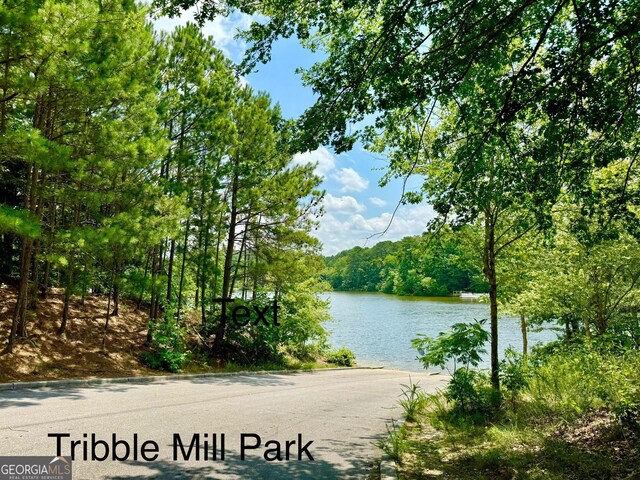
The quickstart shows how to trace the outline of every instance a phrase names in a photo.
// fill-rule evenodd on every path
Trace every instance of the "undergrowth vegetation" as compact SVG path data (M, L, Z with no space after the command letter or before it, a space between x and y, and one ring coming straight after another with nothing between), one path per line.
M457 336L482 336L473 324L464 329L462 325L428 343L431 349L421 351L424 365L437 364L446 357L455 360L460 367L453 370L450 383L440 392L430 395L404 387L402 397L424 398L417 412L411 402L402 402L407 422L390 433L380 446L398 465L400 477L408 479L436 478L469 479L640 479L640 351L629 341L631 337L614 333L596 337L574 336L571 341L561 340L536 348L527 357L508 349L501 363L501 389L498 395L493 390L487 372L470 368L456 353L456 348L444 348ZM466 346L472 348L464 353L468 358L482 349L482 342L475 343L466 338Z

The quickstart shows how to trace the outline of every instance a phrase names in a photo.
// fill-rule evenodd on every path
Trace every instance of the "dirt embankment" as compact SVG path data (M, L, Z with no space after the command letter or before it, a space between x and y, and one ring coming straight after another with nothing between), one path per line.
M47 379L111 377L157 374L140 363L139 356L146 338L148 313L136 311L134 303L122 301L119 310L119 315L110 317L108 332L104 332L107 307L106 297L92 296L86 298L83 306L80 298L72 298L69 321L65 334L58 335L63 305L63 289L53 289L46 300L39 299L37 313L29 318L27 339L19 339L14 347L13 353L0 355L0 382L43 380ZM0 351L4 349L9 333L16 300L16 289L4 286L0 291Z

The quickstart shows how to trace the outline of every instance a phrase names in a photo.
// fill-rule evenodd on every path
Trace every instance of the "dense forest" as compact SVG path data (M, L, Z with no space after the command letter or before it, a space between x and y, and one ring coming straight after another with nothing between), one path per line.
M356 247L325 258L326 270L323 277L336 291L358 291L390 293L400 295L433 296L447 296L459 291L476 292L487 292L487 287L483 276L479 252L477 247L479 239L470 227L454 232L450 230L440 232L436 235L427 233L419 237L406 237L399 242L383 241L371 247Z
M69 2L31 0L2 2L0 100L0 280L17 288L17 301L11 315L6 348L10 353L16 343L27 338L40 303L56 288L64 290L64 305L56 332L63 335L70 321L70 303L91 294L108 295L103 330L108 332L110 318L117 316L122 297L149 311L148 344L180 338L185 318L195 321L204 346L215 356L272 360L285 345L302 348L325 337L320 322L326 318L326 306L318 300L311 272L316 271L318 241L309 235L322 193L312 165L293 165L289 146L292 127L265 93L257 93L240 81L231 64L195 24L179 27L170 35L155 33L144 10L132 2L83 0ZM267 320L241 328L229 322L230 310L242 304L269 305L279 301L277 327L270 308ZM238 297L236 304L215 300Z

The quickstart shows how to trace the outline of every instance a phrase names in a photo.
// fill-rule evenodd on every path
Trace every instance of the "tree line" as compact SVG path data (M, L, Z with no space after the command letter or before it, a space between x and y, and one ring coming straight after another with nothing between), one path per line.
M256 93L239 78L232 65L194 23L167 34L154 31L146 8L129 1L111 0L97 1L7 0L0 7L0 279L17 286L18 296L6 345L9 353L17 341L27 336L40 300L50 294L51 287L64 288L64 305L57 333L63 334L70 320L71 296L101 293L109 297L102 328L106 331L124 296L149 309L148 341L152 341L155 328L170 321L180 325L188 313L200 321L199 335L216 356L262 344L267 356L282 344L304 345L325 335L319 323L326 318L325 306L313 294L316 288L310 274L319 262L317 240L309 235L322 194L312 165L293 165L291 145L292 125L264 93ZM234 297L246 302L281 301L280 329L254 330L252 340L228 323L227 304L215 299Z
M466 227L456 231L446 228L437 235L426 233L420 236L410 236L396 242L384 241L370 247L356 247L325 258L326 270L322 277L337 291L362 291L414 296L447 296L461 291L486 293L487 286L483 276L475 235L472 228Z

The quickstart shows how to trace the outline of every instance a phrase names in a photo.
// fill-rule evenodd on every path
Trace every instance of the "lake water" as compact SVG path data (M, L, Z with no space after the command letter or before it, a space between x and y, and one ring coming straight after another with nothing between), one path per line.
M345 346L354 352L358 365L378 365L412 371L423 371L423 367L416 359L417 351L411 347L411 340L421 333L435 338L441 331L447 331L453 324L489 318L489 304L475 301L463 300L456 297L403 297L378 293L330 292L326 294L331 303L330 311L334 321L326 324L327 329L331 332L329 340L334 348ZM522 342L519 319L502 316L499 320L499 349L501 353L510 346L520 352L522 348ZM537 343L553 341L558 337L556 332L546 329L539 332L529 332L528 337L529 349ZM489 368L488 352L481 367ZM489 330L488 319L484 327ZM488 343L485 350L489 351Z

